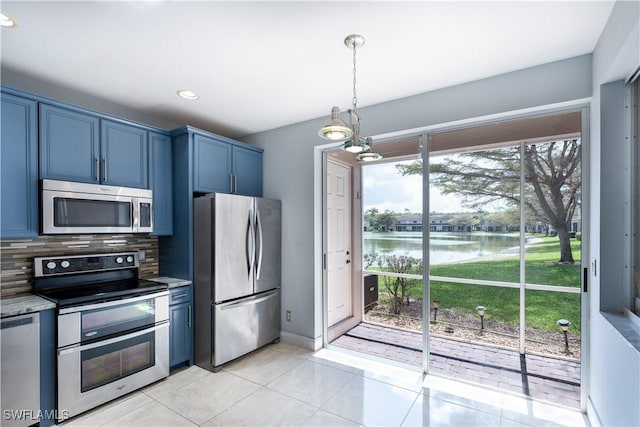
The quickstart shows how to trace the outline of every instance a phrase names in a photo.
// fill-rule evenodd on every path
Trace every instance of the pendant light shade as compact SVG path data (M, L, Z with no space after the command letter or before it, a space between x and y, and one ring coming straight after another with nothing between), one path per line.
M318 135L325 139L336 141L345 140L351 137L354 133L352 129L344 123L344 121L339 117L340 113L339 107L333 106L331 112L331 117L330 122L319 130Z
M384 157L382 155L373 151L373 141L371 137L366 138L366 143L368 148L356 156L356 159L360 161L368 162L380 160Z
M344 143L342 148L347 151L355 154L364 152L369 150L370 148L366 141L361 138L355 139L352 138Z

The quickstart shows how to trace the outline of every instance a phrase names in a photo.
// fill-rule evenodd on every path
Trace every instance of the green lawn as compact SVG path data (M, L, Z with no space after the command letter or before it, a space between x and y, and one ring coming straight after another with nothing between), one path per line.
M438 299L442 308L455 308L462 312L474 314L476 306L481 305L487 307L485 318L515 325L519 323L519 289L493 287L493 286L470 285L433 281L431 285L431 300ZM559 254L559 239L550 237L527 249L525 265L526 283L563 286L580 287L580 242L572 238L573 257L579 263L572 265L558 264ZM527 290L525 295L526 317L527 327L545 330L558 331L556 321L561 318L569 319L572 323L571 332L578 335L580 331L580 294L571 294L555 292ZM516 254L514 257L474 262L431 266L431 276L440 276L511 282L519 283L519 260ZM411 295L417 298L422 298L422 288L418 285L411 289ZM380 290L384 290L383 281L379 279Z

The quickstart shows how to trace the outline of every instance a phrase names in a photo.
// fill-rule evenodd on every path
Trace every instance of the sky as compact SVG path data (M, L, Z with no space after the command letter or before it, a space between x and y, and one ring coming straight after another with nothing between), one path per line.
M363 205L365 210L376 207L381 213L387 209L397 212L403 212L407 209L412 212L418 213L422 212L422 175L403 176L396 170L395 163L411 163L412 161L399 162L381 163L363 166ZM437 189L431 186L430 201L431 199L430 212L460 212L469 210L462 207L460 201L452 195L443 196Z

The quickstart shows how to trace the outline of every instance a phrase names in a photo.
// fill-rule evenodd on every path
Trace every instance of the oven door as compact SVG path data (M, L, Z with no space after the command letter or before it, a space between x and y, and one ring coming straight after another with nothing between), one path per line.
M58 319L58 348L87 343L135 330L152 326L163 321L167 321L169 317L168 311L169 291L163 291L150 294L112 301L63 308L59 310Z
M152 327L112 338L87 344L59 349L57 357L58 371L58 411L68 411L68 416L72 417L92 408L166 377L169 375L169 322L165 321Z

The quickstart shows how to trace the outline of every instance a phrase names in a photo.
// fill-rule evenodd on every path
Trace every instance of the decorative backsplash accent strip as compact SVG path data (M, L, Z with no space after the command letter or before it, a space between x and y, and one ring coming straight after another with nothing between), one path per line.
M64 235L62 236L40 236L34 239L22 240L0 240L1 267L0 276L0 296L5 297L32 291L33 265L33 258L47 256L78 255L88 253L104 253L145 250L146 259L140 262L139 274L141 278L155 277L159 275L158 250L158 238L141 235Z

